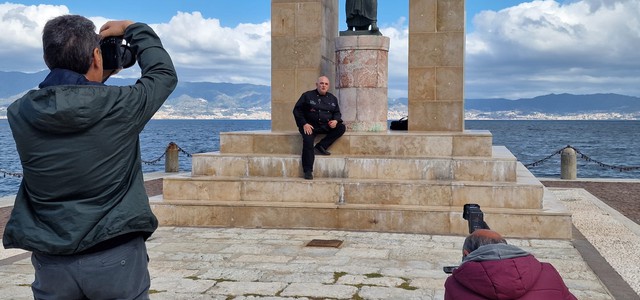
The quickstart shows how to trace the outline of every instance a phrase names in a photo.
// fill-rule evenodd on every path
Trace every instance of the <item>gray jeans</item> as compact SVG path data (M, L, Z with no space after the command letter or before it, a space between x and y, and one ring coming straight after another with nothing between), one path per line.
M150 278L148 270L148 259L146 246L142 236L113 248L89 254L59 256L33 253L31 258L35 271L35 279L32 285L34 299L149 299L148 292L150 285Z

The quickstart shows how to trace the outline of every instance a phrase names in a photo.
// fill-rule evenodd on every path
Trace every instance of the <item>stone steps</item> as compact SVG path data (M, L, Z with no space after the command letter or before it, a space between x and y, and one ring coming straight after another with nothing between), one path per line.
M297 178L251 177L198 176L172 176L164 179L164 200L225 201L299 202L345 204L453 206L461 206L466 203L475 202L483 207L528 208L534 209L541 208L540 200L543 193L543 185L523 178L514 183L467 182L455 181L395 180L316 178L312 181Z
M488 157L492 156L492 136L490 132L485 130L465 130L461 132L418 132L396 131L370 132L347 132L328 149L335 155L356 156L413 157L452 157L461 156ZM269 154L300 155L302 144L301 135L296 131L273 132L269 131L243 131L241 132L228 132L220 133L220 152L224 153L245 154Z
M164 195L152 198L152 207L162 225L177 226L209 226L257 228L312 228L456 235L465 235L468 230L467 223L462 217L462 206L467 203L476 203L480 205L490 227L509 237L550 238L571 239L571 217L569 211L519 162L517 182L513 183L424 181L339 179L329 178L310 181L300 179L278 178L242 178L207 176L175 176L164 178ZM396 193L408 193L401 196L392 196Z
M314 170L314 178L333 178L374 179L383 180L391 178L398 180L441 180L464 181L507 182L516 182L516 174L517 160L504 146L494 146L490 157L459 156L453 157L396 157L345 155L335 154L328 156L316 155ZM195 154L192 157L192 176L272 177L300 178L302 174L300 154L275 155L259 154L226 154L217 152Z
M463 204L479 203L489 225L507 237L571 239L571 214L504 146L491 146L491 134L486 131L443 132L388 132L378 133L348 132L331 147L332 156L316 156L314 167L314 180L303 180L300 162L301 140L298 132L221 132L221 152L193 154L191 175L166 177L163 181L163 195L151 198L151 206L163 226L207 226L261 228L303 228L458 235L468 235L467 221L462 218Z
M161 195L151 199L151 205L161 224L169 226L266 228L329 229L365 231L416 233L447 235L468 235L468 224L462 217L462 206L391 205L377 204L345 204L302 202L229 201L192 201L187 200L175 201L163 199ZM567 239L571 239L571 215L564 207L556 205L557 199L549 192L545 190L545 201L542 209L490 208L482 208L485 220L491 228L500 232L507 237L517 237Z

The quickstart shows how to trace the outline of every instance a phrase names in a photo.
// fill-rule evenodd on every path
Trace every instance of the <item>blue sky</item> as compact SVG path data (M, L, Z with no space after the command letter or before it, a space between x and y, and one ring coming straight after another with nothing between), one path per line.
M206 0L154 1L148 0L99 2L82 0L62 1L12 1L18 3L28 5L48 4L55 5L64 5L69 7L71 13L87 16L100 16L113 19L130 19L148 23L158 23L165 22L175 15L177 11L188 12L199 11L205 16L219 19L222 25L234 27L240 23L253 23L266 21L270 20L270 0ZM408 0L378 0L379 22L388 24L396 22L401 17L408 18ZM468 16L473 16L483 10L498 10L516 5L527 1L515 0L469 0L466 4L466 9ZM341 27L344 27L344 12L340 11L340 15ZM344 8L344 0L339 0L339 7ZM110 5L99 5L99 3Z
M594 93L618 93L640 97L640 13L640 0L544 0L526 1L504 0L466 0L467 27L465 65L465 98L502 98L515 99L555 93L589 94ZM142 0L80 1L42 1L24 0L0 3L0 27L4 29L0 39L0 71L34 72L45 69L42 59L40 35L45 21L63 13L79 14L89 17L99 26L109 19L129 19L150 24L158 33L177 66L180 80L263 84L270 85L270 0L208 0L154 1ZM382 33L392 39L389 56L389 97L406 97L407 74L408 0L378 0L378 18ZM344 30L344 0L340 0L340 30ZM133 68L119 75L136 77L137 69Z

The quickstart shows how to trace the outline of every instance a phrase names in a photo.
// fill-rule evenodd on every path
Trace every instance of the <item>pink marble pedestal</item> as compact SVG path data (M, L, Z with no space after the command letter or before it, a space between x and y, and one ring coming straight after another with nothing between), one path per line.
M342 36L336 38L336 91L339 101L343 119L348 131L358 131L379 132L387 130L388 97L388 63L389 37L380 36L359 35L361 36Z

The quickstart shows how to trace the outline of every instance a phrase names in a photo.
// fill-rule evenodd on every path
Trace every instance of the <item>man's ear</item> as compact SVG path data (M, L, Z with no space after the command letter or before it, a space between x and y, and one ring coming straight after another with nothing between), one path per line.
M95 47L92 53L93 58L88 70L85 76L89 81L99 82L103 82L102 80L103 74L102 55L99 47Z
M95 47L93 53L93 63L99 65L99 68L102 69L103 65L103 63L101 51L99 47Z
M467 257L465 256L469 255L470 252L468 250L464 249L463 250L463 257Z

